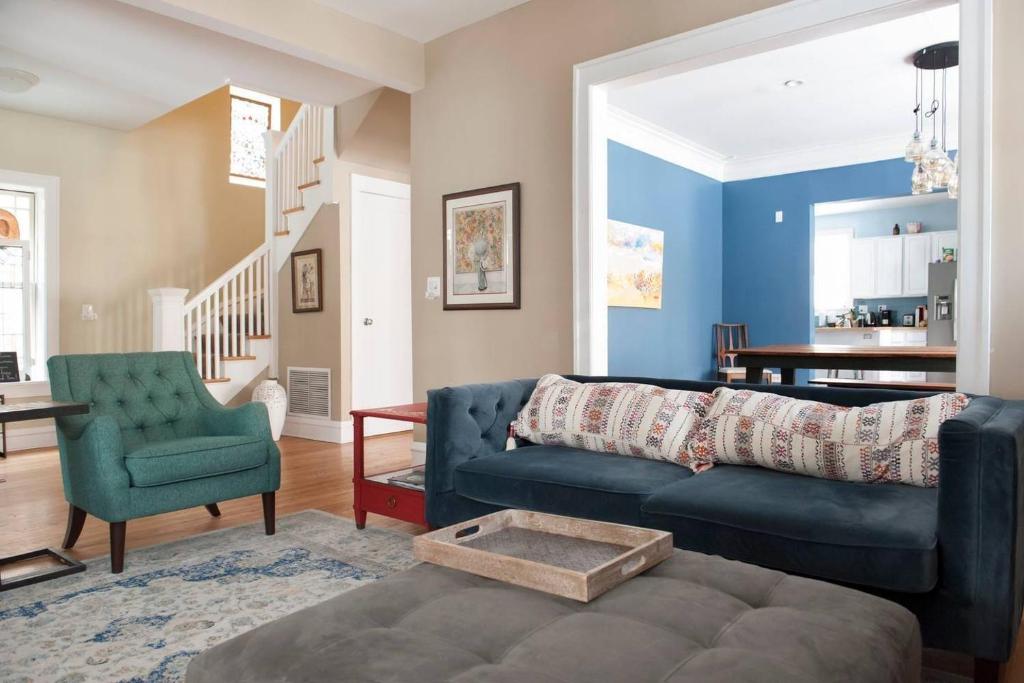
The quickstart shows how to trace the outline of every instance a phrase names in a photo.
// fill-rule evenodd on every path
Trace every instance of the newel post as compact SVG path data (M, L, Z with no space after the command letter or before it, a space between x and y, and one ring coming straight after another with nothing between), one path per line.
M189 290L180 288L159 288L148 290L152 304L152 341L153 351L181 351L185 349L184 314L185 300Z

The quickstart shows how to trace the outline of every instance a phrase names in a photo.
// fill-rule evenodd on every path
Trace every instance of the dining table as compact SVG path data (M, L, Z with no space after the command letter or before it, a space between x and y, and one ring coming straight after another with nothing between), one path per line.
M745 368L745 382L751 384L762 383L765 369L779 368L782 384L794 385L796 369L917 371L932 372L956 372L956 346L862 346L811 344L775 344L741 348L734 351L736 366Z

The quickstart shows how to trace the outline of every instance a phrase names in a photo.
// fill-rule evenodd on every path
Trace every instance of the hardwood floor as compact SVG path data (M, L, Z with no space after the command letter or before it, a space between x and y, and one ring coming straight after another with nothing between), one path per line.
M56 448L14 453L0 463L0 556L11 555L44 546L59 548L66 529L68 507L63 497L59 459ZM319 509L352 519L352 447L283 436L279 444L282 454L282 483L277 495L277 518L308 509ZM212 516L204 506L130 521L127 526L127 550L189 537L199 533L261 521L263 517L260 496L251 496L243 499L220 502L220 517ZM368 439L366 445L368 473L375 474L410 465L411 431ZM79 560L109 555L108 525L90 516L86 520L76 547L67 553ZM969 674L971 662L968 658L948 653L929 652L924 659L930 667L952 673ZM1024 634L1023 630L1010 662L1003 669L1000 679L1003 683L1024 683ZM368 525L392 528L414 534L424 532L421 527L371 514L367 521Z
M0 465L0 504L0 556L7 556L44 546L59 548L66 529L68 506L63 496L59 457L55 448L13 453ZM279 444L282 455L282 482L277 497L277 519L307 509L319 509L352 519L352 447L283 436ZM202 507L128 521L126 550L184 538L203 532L262 521L262 504L259 495L219 503L220 517L215 517ZM368 473L374 474L410 465L411 431L366 440ZM67 554L78 559L86 559L110 554L108 524L88 515L76 547ZM423 528L372 514L368 518L369 525L399 529L411 533L421 533Z

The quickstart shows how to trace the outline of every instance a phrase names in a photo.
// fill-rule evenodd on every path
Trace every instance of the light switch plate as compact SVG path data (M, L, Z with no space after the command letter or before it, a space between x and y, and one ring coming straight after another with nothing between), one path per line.
M440 277L436 276L427 277L427 281L425 294L425 298L429 300L434 300L440 297Z
M783 211L780 210L775 212L775 223L782 223L783 221L783 215L784 217Z

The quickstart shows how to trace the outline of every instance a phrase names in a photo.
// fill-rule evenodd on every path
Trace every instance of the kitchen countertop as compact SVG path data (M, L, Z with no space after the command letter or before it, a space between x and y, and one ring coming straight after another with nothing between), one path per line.
M840 332L844 331L848 332L855 331L875 332L885 330L902 330L907 331L912 330L927 331L927 327L904 326L896 325L894 326L855 327L819 327L815 328L816 332Z

